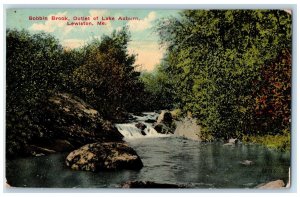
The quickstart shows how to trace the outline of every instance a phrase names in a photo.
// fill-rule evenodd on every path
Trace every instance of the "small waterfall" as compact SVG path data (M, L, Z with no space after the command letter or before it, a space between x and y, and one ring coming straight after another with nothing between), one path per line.
M136 119L134 121L130 123L118 124L115 125L119 132L124 136L124 140L131 139L141 138L150 137L166 137L171 135L162 134L158 133L153 127L153 124L146 122L147 121L155 121L159 114L154 112L145 112L140 116L134 115L132 116ZM141 123L146 126L146 128L142 130L142 129L136 127L136 123L137 124L140 123Z
M144 136L141 134L141 130L135 126L136 125L132 123L128 123L126 124L116 124L116 126L120 133L126 138L136 138Z

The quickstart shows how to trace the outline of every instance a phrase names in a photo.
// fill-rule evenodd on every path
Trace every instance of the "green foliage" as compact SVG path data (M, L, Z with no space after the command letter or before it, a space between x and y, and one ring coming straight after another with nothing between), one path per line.
M70 92L74 93L77 92L77 88L75 86L73 82L73 77L72 73L80 66L84 64L86 58L88 53L86 50L86 48L78 48L70 50L68 49L63 51L62 56L61 54L62 62L62 67L63 67L65 71L61 77L62 82L61 83L59 89L59 91L64 92Z
M125 110L131 110L141 111L142 107L144 87L139 78L140 73L134 70L135 55L128 54L127 47L130 38L129 33L125 27L122 31L114 32L109 36L105 36L100 40L95 40L82 48L73 50L65 49L59 44L58 40L51 36L43 33L37 34L30 34L26 31L7 30L7 79L6 83L7 97L6 115L7 151L8 156L15 155L23 149L27 144L45 137L51 137L49 129L41 125L49 120L44 120L42 102L46 103L49 96L57 92L67 92L78 96L90 104L95 108L107 119L113 119L123 115Z
M183 114L190 112L197 118L203 131L199 137L208 139L250 136L254 134L260 135L261 142L275 140L284 150L289 148L291 97L291 15L281 10L186 10L181 13L181 17L163 19L158 23L157 28L162 44L167 47L167 53L155 72L141 74L135 70L135 55L128 54L128 43L130 39L130 34L126 28L93 41L82 48L73 50L64 50L57 39L47 34L42 33L30 35L27 31L7 30L6 35L6 67L6 102L7 148L9 154L22 149L23 143L34 138L42 138L44 128L37 124L38 120L36 112L41 100L46 100L51 93L58 91L67 92L77 95L97 109L105 117L110 119L120 115L124 111L140 111L167 108L180 108Z
M169 112L172 114L172 118L176 120L178 120L182 117L183 117L182 111L181 110L177 108L178 109L175 109Z
M19 105L26 106L30 108L37 103L35 102L51 90L56 89L62 73L61 64L61 59L62 47L57 40L53 37L43 33L31 35L25 31L7 30L7 55L6 59L7 65L7 104L10 109L18 110L17 109Z
M261 144L273 149L275 149L281 151L290 151L291 149L291 138L290 131L288 130L283 130L283 134L269 135L271 134L260 136L247 135L243 136L243 142L248 143L252 143Z
M166 68L163 73L172 79L172 88L176 93L175 98L179 105L185 112L189 111L198 119L199 123L206 133L218 138L240 137L245 134L256 133L257 123L254 111L256 92L264 86L269 85L263 83L262 74L281 53L285 49L291 52L291 15L281 10L187 10L182 12L180 18L169 18L161 20L158 24L157 31L160 35L161 41L168 48L165 60ZM277 116L276 120L267 122L268 127L281 118ZM290 82L286 78L278 80L288 83L287 87ZM255 85L253 81L258 81L260 85ZM280 74L279 78L284 77ZM285 105L288 109L291 107Z
M118 32L113 32L111 36L103 36L102 41L95 40L87 45L84 49L86 55L82 65L75 69L73 73L73 83L77 90L77 94L93 106L107 118L111 118L121 111L126 110L138 110L140 100L138 95L143 91L143 87L138 78L140 74L134 70L135 55L129 55L127 49L130 36L126 28L125 28Z
M155 70L151 72L145 72L141 74L140 79L144 85L145 87L145 95L144 101L146 105L146 106L143 107L148 110L170 109L175 106L174 105L174 97L175 93L173 88L172 90L172 81L171 83L172 78L168 78L171 76L166 75L164 71L165 68L163 64L159 64L161 65L157 65L156 70Z
M26 31L7 30L6 35L6 97L6 121L7 145L8 153L12 153L22 148L22 143L24 143L28 140L40 135L41 128L35 125L33 120L35 109L37 108L39 101L45 99L50 93L58 88L58 85L61 81L61 77L64 71L61 66L61 55L63 50L57 39L53 37L43 33L31 35Z

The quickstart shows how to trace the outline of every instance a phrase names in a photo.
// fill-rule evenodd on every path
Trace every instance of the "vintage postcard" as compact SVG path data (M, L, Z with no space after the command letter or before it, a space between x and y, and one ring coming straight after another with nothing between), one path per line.
M234 189L289 189L292 184L290 180L291 160L291 86L292 58L292 11L288 9L120 9L76 8L68 9L32 8L5 9L6 23L5 37L6 49L6 153L5 172L7 189L16 188L113 188L117 189L130 188Z

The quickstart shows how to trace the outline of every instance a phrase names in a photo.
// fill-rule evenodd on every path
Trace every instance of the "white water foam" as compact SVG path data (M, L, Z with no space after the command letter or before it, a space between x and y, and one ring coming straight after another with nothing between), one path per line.
M152 112L143 112L143 116L132 115L136 120L137 121L141 121L152 120L156 120L159 115L158 113Z
M159 137L167 137L171 135L169 134L161 134L156 131L153 127L153 124L144 122L147 120L156 120L159 114L154 112L144 112L142 116L133 115L134 119L135 118L134 122L121 124L117 124L115 125L119 132L124 136L124 140L135 139L139 138L152 137L152 138ZM143 131L135 126L137 123L141 123L145 125L146 127Z

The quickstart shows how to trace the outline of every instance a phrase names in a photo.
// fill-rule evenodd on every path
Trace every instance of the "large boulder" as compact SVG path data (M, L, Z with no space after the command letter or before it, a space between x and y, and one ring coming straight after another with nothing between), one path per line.
M73 95L65 93L58 93L38 103L36 107L26 113L23 119L15 122L16 126L12 127L7 126L9 132L8 132L6 144L7 146L7 158L13 158L19 155L23 156L47 154L57 152L69 152L86 144L97 142L122 141L123 136L111 122L103 119L102 115L96 110L79 98ZM11 130L11 128L18 129L18 131Z
M138 170L142 168L143 164L140 158L135 151L124 142L107 142L105 143L96 143L88 144L72 152L67 156L66 161L66 165L70 167L74 170L96 171L107 170L130 169L134 170Z
M103 119L99 112L79 98L70 94L64 93L58 93L50 98L45 102L43 107L40 112L39 116L39 123L43 125L47 130L43 137L51 139L57 139L66 140L76 147L79 147L85 144L96 142L115 141L122 141L123 137L112 123Z
M182 118L180 121L176 121L176 129L174 133L177 136L185 137L185 138L198 141L202 141L199 135L201 131L201 127L197 124L197 120L193 118L189 117L184 117L186 118Z
M175 123L173 121L172 115L169 111L165 110L162 110L158 117L156 122L154 123L153 127L158 133L165 134L173 134L175 130Z
M172 123L173 120L171 112L170 112L166 110L162 110L157 119L156 123L159 124L164 123L162 124L167 124L167 125Z

